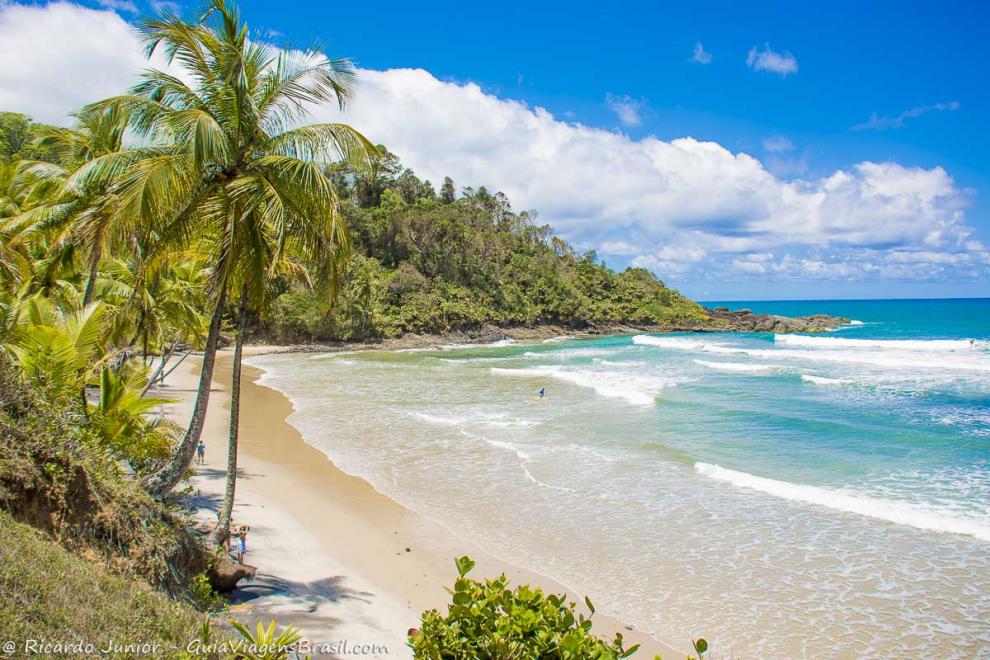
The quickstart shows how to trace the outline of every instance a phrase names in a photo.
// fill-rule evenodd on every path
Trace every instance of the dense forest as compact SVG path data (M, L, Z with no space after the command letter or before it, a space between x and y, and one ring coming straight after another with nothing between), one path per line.
M630 268L618 274L598 261L594 252L577 253L567 242L554 235L551 226L538 224L531 213L514 211L506 195L468 186L457 192L454 181L446 177L437 192L430 181L420 180L411 169L404 169L396 156L380 146L381 159L370 172L343 163L326 168L341 198L342 211L352 234L353 252L339 303L331 308L316 294L302 289L285 292L277 299L268 325L278 339L350 339L418 333L440 333L485 325L526 326L548 323L577 328L613 324L661 326L689 325L705 318L701 308L642 268Z

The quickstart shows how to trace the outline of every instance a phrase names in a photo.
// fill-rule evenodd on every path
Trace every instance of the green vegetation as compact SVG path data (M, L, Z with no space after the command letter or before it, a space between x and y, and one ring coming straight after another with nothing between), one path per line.
M405 333L442 333L487 325L506 326L560 325L575 328L616 325L690 327L706 320L704 310L639 267L617 273L598 262L593 252L581 254L526 212L515 213L505 195L467 187L455 200L453 182L447 177L438 196L429 181L420 181L410 169L402 169L396 157L379 147L383 157L374 171L366 172L346 164L330 166L327 171L343 201L342 210L351 231L355 254L346 266L342 294L333 307L322 294L297 287L282 294L276 302L267 329L279 340L341 340L396 336Z
M188 605L172 600L143 583L119 576L66 550L47 539L36 529L13 520L9 513L0 510L0 593L4 599L0 611L0 639L22 641L29 639L51 642L84 640L102 649L107 643L159 645L163 651L155 655L161 657L174 647L182 648L197 633L202 615ZM66 652L46 654L63 656L80 655Z
M0 413L0 506L19 522L28 523L65 547L98 561L118 572L183 599L195 575L209 569L210 553L167 506L149 497L125 471L126 444L123 451L103 437L104 422L99 414L86 415L78 390L63 390L29 381L7 359L0 359L0 400L5 401ZM97 405L86 403L91 410Z
M149 69L132 92L88 105L76 113L73 127L34 126L26 116L0 115L0 400L0 505L14 520L31 525L64 548L102 564L118 575L210 610L218 606L214 586L229 587L248 571L203 542L173 510L168 494L188 472L207 409L214 359L226 318L239 318L237 362L247 319L263 316L281 283L300 281L332 297L350 250L333 185L320 168L334 158L369 163L376 150L345 124L298 126L308 104L346 101L353 75L351 64L314 53L285 53L251 42L234 6L214 0L194 23L169 13L139 23L150 55L159 50L189 73L189 82ZM168 362L196 348L204 349L202 377L192 420L184 433L157 414L163 399L148 395ZM219 533L209 538L218 544L226 533L236 478L237 414L231 415L229 487ZM148 355L158 359L154 374L149 373ZM140 138L125 145L128 131Z
M575 612L575 603L568 603L564 596L543 594L540 589L524 585L510 589L508 579L503 575L496 579L479 582L466 577L475 564L469 557L461 557L456 560L459 577L450 591L452 599L446 617L434 609L423 613L421 629L410 636L410 644L416 658L435 660L443 658L495 658L608 659L625 658L636 652L638 645L626 648L619 633L612 642L593 636L591 618ZM595 611L590 601L585 601L592 615Z
M275 620L271 620L267 625L259 620L254 631L242 624L235 622L231 624L246 643L244 650L240 650L238 657L248 660L278 660L288 657L288 650L300 641L303 637L300 631L292 626L279 630Z
M149 57L158 52L188 75L148 69L131 92L91 103L77 112L69 128L36 124L22 114L0 113L0 492L0 636L173 643L190 639L198 625L194 607L211 611L221 604L213 587L230 586L247 571L216 550L226 536L236 490L240 363L245 337L255 332L285 341L362 339L500 326L693 327L708 320L704 310L641 269L612 272L591 253L580 254L527 213L514 212L504 194L456 187L448 177L437 192L386 151L344 124L305 125L306 108L329 102L343 107L352 94L354 67L316 52L280 51L250 39L248 27L227 0L212 0L196 20L185 21L169 11L138 23ZM480 584L465 578L470 562L464 559L449 617L428 613L414 647L420 657L624 657L636 649L591 636L590 622L561 599L523 586L510 591L505 578ZM217 349L231 337L235 345L226 491L217 527L203 540L176 513L169 493L188 475L208 407ZM154 385L193 350L203 350L200 380L189 425L183 430L161 419ZM289 644L299 636L295 629L280 631L272 625L236 629L246 640ZM209 637L208 621L198 635Z

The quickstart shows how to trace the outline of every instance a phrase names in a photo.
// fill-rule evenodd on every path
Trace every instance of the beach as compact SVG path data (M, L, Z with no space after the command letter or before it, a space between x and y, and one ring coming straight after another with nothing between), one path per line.
M318 451L393 500L483 547L487 553L590 596L599 611L685 649L695 635L734 657L870 657L878 646L905 657L978 657L990 644L986 627L990 581L987 458L986 374L990 365L980 302L943 302L937 317L918 313L925 305L910 302L830 303L788 304L791 313L817 308L851 319L835 333L808 335L753 333L677 333L508 341L479 345L438 342L389 350L255 355L247 363L265 370L261 382L285 394L295 407L289 422Z
M478 563L471 577L495 576L504 572L516 583L530 583L559 594L568 590L552 580L496 559L474 544L455 535L445 527L402 506L373 488L367 481L340 471L325 454L303 441L298 431L285 421L294 408L282 393L256 383L262 371L245 365L242 381L238 481L233 521L250 525L245 562L258 568L257 577L239 590L231 613L245 621L274 618L281 624L297 625L310 642L367 645L372 657L406 657L412 655L404 643L407 630L418 625L420 612L432 608L444 609L450 598L443 588L456 578L453 558L468 554ZM206 446L206 465L197 465L192 489L197 492L201 518L208 521L222 498L225 475L231 351L220 351L203 439ZM168 407L168 416L180 425L187 425L199 373L199 360L191 358L168 378L158 393L179 400ZM596 633L610 637L619 630L630 644L643 644L637 657L681 657L685 654L598 612L594 617ZM283 350L271 347L251 347L244 352L253 356Z

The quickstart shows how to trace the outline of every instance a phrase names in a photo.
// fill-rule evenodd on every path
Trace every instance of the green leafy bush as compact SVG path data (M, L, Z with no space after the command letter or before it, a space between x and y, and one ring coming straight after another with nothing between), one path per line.
M218 593L214 589L212 585L208 573L205 571L195 575L190 583L189 594L193 601L200 610L211 612L223 610L227 606L227 601Z
M416 658L430 659L449 658L487 658L606 659L622 658L632 655L639 645L625 648L620 633L611 642L593 635L591 618L574 612L575 602L568 603L563 596L543 593L540 589L521 584L511 589L505 576L481 582L465 577L475 564L469 557L455 559L459 575L451 591L452 601L445 616L432 609L423 614L421 630L412 632L409 643ZM590 601L586 601L593 615L594 611Z

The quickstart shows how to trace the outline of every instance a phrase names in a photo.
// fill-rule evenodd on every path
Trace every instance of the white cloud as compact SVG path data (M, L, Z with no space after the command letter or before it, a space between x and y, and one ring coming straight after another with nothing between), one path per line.
M147 62L131 26L113 11L100 11L65 2L57 2L45 5L0 4L0 109L31 114L37 121L64 123L68 114L88 102L125 91Z
M746 63L748 67L755 71L765 71L779 74L782 78L798 72L798 64L796 58L789 52L780 53L773 51L768 43L761 49L755 46L748 52Z
M631 127L635 127L642 124L641 112L645 105L644 101L637 101L626 95L615 95L608 93L605 100L607 106L613 111L624 126Z
M709 64L712 60L712 54L704 49L702 42L696 42L691 60L694 62L701 64Z
M138 10L137 6L129 0L98 0L98 4L102 7L117 11L123 11L131 13L136 13Z
M764 151L772 153L781 153L790 151L794 149L794 146L790 139L784 136L776 135L778 136L771 136L763 140L763 145Z
M607 240L600 243L598 247L602 252L619 256L633 256L642 254L642 247L623 240Z
M909 109L894 117L880 116L875 112L871 113L870 119L866 122L852 126L849 130L856 131L864 131L868 130L883 131L892 128L901 128L908 119L913 119L932 112L956 111L962 106L956 101L950 101L915 107Z
M458 185L483 185L506 193L518 209L538 209L541 219L577 245L656 269L659 275L704 278L756 276L778 278L913 278L989 272L990 253L973 235L963 213L968 198L944 169L910 167L890 162L862 162L821 177L783 181L753 156L689 137L667 141L650 136L642 139L558 119L547 110L485 93L478 85L442 81L422 69L396 69L384 71L360 70L358 92L342 118L396 153L421 176L436 182L450 174ZM58 121L84 102L125 90L145 65L135 34L117 14L58 2L44 6L0 5L0 104L0 108L29 113L41 120ZM325 106L314 111L313 121L341 120L337 109Z

